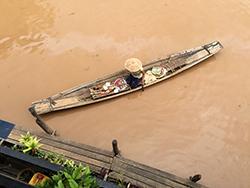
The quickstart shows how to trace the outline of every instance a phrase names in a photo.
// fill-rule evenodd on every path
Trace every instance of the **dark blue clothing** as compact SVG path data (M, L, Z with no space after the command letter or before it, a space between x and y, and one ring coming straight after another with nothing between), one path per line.
M142 78L136 78L132 75L131 74L125 79L128 85L133 89L141 85L141 82Z

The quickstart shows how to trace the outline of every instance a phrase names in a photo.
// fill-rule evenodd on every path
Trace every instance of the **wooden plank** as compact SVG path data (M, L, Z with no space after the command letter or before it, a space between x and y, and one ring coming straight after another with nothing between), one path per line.
M128 178L129 179L135 179L148 185L152 187L169 187L182 188L186 188L187 186L180 184L167 178L164 178L160 177L156 174L134 167L134 168L128 164L126 165L123 163L117 158L115 158L113 163L111 169L113 172L114 173L120 174L123 176Z
M53 146L43 145L42 148L43 149L47 151L52 151L56 153L58 153L63 155L67 158L68 158L79 161L88 165L92 165L96 167L109 169L111 168L111 162L107 163L108 162L104 162L90 158L86 157L86 156L69 151L54 147Z
M115 165L119 165L118 166L123 168L124 167L129 167L133 169L134 168L139 170L142 169L144 171L148 172L153 173L158 176L160 176L164 178L170 179L174 181L184 182L183 181L184 179L176 177L176 176L157 169L152 167L146 166L148 165L141 164L137 162L120 157L116 157L114 160Z
M101 149L91 146L83 144L77 143L72 141L56 138L58 137L52 137L48 138L48 140L56 142L62 144L67 144L69 146L84 150L95 153L101 155L111 158L113 157L113 153L110 151L105 150Z
M110 169L111 167L111 163L105 163L100 161L85 157L85 156L80 155L64 150L59 149L51 146L45 145L44 144L41 148L42 150L50 152L52 151L53 152L64 155L65 158L70 159L71 159L78 162L84 164L82 165L86 165L90 166L91 170L95 172L95 173L99 173L102 168ZM10 138L5 141L15 144L19 144L19 142Z
M99 173L102 168L105 168L110 169L110 164L106 163L101 163L100 161L92 160L83 156L75 154L74 153L63 150L61 150L51 146L44 145L40 148L43 150L49 152L53 152L64 155L65 158L73 160L83 164L83 165L87 165L90 166L91 170L95 172L95 173ZM13 144L19 144L19 142L18 141L14 139L9 138L5 140Z
M201 186L200 184L191 182L190 180L181 178L169 173L150 167L130 160L123 158L119 157L115 157L112 164L111 170L118 173L126 173L127 176L134 177L135 175L140 176L141 180L145 179L149 179L154 180L154 181L164 185L176 187L195 187L193 188L201 187L205 188L205 186Z
M44 145L40 148L47 151L57 152L56 153L62 154L66 157L90 166L93 171L98 172L103 168L110 169L111 167L111 163L113 159L113 156L111 152L108 152L104 150L99 150L95 148L88 146L80 144L75 144L71 142L66 142L66 143L59 139L54 137L42 136L37 136L37 137L42 139L40 142ZM14 129L9 136L10 137L6 140L8 141L18 145L18 140L20 139L20 135L26 133L26 131L19 129ZM85 148L80 147L82 146L86 147Z
M119 172L119 173L113 171L109 174L109 178L122 181L123 182L127 182L132 184L133 185L137 186L141 188L173 188L173 187L161 184L153 180L141 178L141 176L134 174L129 174L125 173L123 174Z
M83 149L95 153L109 157L113 157L113 153L110 151L105 150L101 149L91 146L84 144L77 143L69 140L63 139L59 137L51 136L49 136L45 134L36 134L37 137L43 139L43 140L46 139L51 141L52 142L57 142L61 144L67 144L67 145L81 149ZM13 130L11 134L19 135L23 134L27 134L25 133L29 131L22 128L18 127ZM32 132L31 133L32 135Z
M100 152L93 152L84 148L78 147L73 146L75 145L68 145L67 143L57 142L53 142L56 140L49 140L44 138L39 142L43 144L42 148L53 146L51 147L51 151L53 151L53 147L54 148L61 151L59 152L66 151L71 152L77 154L84 156L85 156L91 159L95 159L103 162L110 163L111 163L112 159L112 155L110 156L100 154ZM13 134L11 133L8 139L11 139L16 142L19 140L20 136L21 135ZM40 137L38 136L38 138L42 138Z
M59 138L51 136L46 136L48 135L43 136L35 135L39 138L42 139L41 142L41 143L55 147L63 149L70 151L74 151L77 150L76 153L77 153L82 150L83 151L85 152L86 150L86 155L94 158L95 160L95 156L98 156L97 160L98 159L101 157L101 159L104 159L104 162L110 162L110 158L111 160L113 156L113 153L105 150L100 149L90 146L82 144L77 143L70 141L63 140ZM24 131L15 129L15 130L12 131L9 137L10 140L10 138L17 141L19 140L21 134L26 134L27 131ZM91 153L92 151L93 155Z
M103 162L110 163L111 163L112 159L112 158L102 155L86 150L79 148L75 148L77 147L70 146L66 144L64 145L60 143L56 142L51 142L47 140L43 139L45 140L41 140L41 143L45 145L50 145L56 148L65 150L66 151L67 151L77 154L85 156L89 158L98 160Z
M91 170L92 171L98 174L100 173L101 169L106 167L108 170L110 167L110 166L104 163L99 163L95 161L93 162L94 161L89 161L89 160L82 157L77 156L79 155L68 153L64 151L64 152L60 154L63 154L66 159L72 160L76 163L80 163L84 166L89 166ZM49 148L43 148L44 151L51 152L51 150L46 150ZM53 151L56 152L58 152L58 150Z

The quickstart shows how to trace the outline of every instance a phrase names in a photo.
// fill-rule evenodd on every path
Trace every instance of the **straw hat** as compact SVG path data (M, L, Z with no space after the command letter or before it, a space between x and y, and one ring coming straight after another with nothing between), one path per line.
M137 71L143 70L142 65L142 63L139 59L135 58L130 58L126 60L124 65L127 70L132 73L139 72Z

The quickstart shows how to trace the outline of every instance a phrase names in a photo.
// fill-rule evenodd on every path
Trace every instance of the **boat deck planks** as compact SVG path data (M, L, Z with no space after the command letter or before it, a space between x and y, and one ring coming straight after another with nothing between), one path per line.
M194 183L187 179L181 178L169 173L129 160L120 156L114 156L113 152L82 144L77 143L59 138L58 137L48 136L44 134L32 134L41 139L41 143L43 144L42 149L62 154L67 158L72 159L85 165L89 165L90 167L95 173L99 174L102 169L106 169L110 170L109 177L111 179L121 179L126 182L130 182L131 184L146 188L165 188L169 187L176 188L207 188L199 183ZM27 130L19 128L15 128L6 140L7 141L12 143L17 144L21 134L25 134Z

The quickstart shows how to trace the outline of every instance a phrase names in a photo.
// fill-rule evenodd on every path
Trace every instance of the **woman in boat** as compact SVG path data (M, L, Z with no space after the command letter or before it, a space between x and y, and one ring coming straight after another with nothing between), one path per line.
M126 70L127 70L130 72L129 76L126 77L126 81L129 86L133 89L139 87L137 86L142 86L142 90L144 90L144 76L145 74L142 66L142 62L139 59L135 58L131 58L127 60L126 59L125 66L124 64Z

